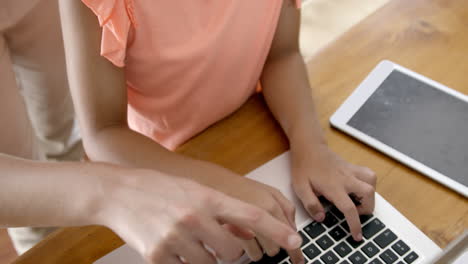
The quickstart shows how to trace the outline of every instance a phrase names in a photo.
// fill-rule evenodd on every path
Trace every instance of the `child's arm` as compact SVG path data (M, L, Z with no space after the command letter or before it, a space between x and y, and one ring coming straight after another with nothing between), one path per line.
M374 173L369 169L349 164L340 158L328 148L315 111L305 65L299 50L298 40L300 23L300 12L288 1L284 1L283 9L270 53L263 71L261 80L265 98L272 112L281 125L289 139L292 154L293 186L297 194L310 214L315 220L320 221L324 219L324 210L316 196L322 195L335 204L345 215L355 240L360 238L361 234L358 213L364 214L373 212L376 177ZM352 194L361 200L361 205L356 207L347 194Z
M169 151L150 139L129 129L127 122L127 95L123 70L114 66L106 59L100 56L101 29L95 16L79 0L60 0L60 7L69 78L71 91L77 114L80 123L85 149L91 160L115 163L126 166L152 169L170 176L189 178L239 199L268 210L270 214L294 227L294 206L277 190L270 187L239 176L232 172L218 166L186 157ZM261 244L267 253L273 256L279 249L279 244L269 241ZM261 257L263 250L258 250L258 246L252 250L246 249L251 257ZM300 249L292 252L296 263L303 259Z

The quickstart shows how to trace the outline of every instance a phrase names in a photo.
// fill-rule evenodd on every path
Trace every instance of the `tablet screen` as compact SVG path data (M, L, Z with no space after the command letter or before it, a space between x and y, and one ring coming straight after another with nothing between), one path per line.
M374 92L349 121L348 125L368 135L442 174L468 187L468 103L401 72L394 70Z

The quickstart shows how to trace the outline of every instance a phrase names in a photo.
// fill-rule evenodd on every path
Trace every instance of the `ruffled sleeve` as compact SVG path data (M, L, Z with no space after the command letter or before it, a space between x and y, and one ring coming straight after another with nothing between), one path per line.
M106 58L115 65L119 67L125 66L126 50L130 28L135 25L133 13L133 0L82 0L82 2L92 10L96 15L102 28L101 51L101 56Z

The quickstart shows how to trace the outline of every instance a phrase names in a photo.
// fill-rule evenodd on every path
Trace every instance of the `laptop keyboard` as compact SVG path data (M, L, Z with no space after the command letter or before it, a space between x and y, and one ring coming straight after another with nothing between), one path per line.
M305 226L298 232L303 239L303 243L301 247L307 264L410 264L415 262L419 257L417 253L411 250L411 248L380 220L372 215L363 215L359 217L362 225L363 240L359 242L354 241L349 232L349 227L346 222L343 214L335 207L332 207L326 214L325 220L321 223L313 221ZM287 254L283 249L276 256L270 257L266 255L258 262L251 262L251 264L291 264Z

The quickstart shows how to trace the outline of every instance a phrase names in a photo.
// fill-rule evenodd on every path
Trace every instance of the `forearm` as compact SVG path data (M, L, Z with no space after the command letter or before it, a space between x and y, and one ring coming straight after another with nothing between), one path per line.
M142 168L154 170L175 177L182 177L197 181L202 184L213 187L217 186L216 177L213 177L213 172L226 173L232 173L225 169L215 165L203 161L197 160L169 151L151 139L131 130L126 125L117 125L115 126L110 126L84 136L85 148L87 153L92 160L112 163L133 168Z
M0 227L27 226L63 226L97 224L96 215L102 194L100 187L100 177L95 177L105 165L64 163L47 163L24 160L0 154L0 166L1 170L0 181Z
M305 146L309 146L313 148L325 144L325 140L318 118L313 101L312 93L310 88L305 65L299 51L292 51L270 61L265 65L261 81L265 98L270 109L275 117L278 121L285 132L290 142L292 150L303 148Z

